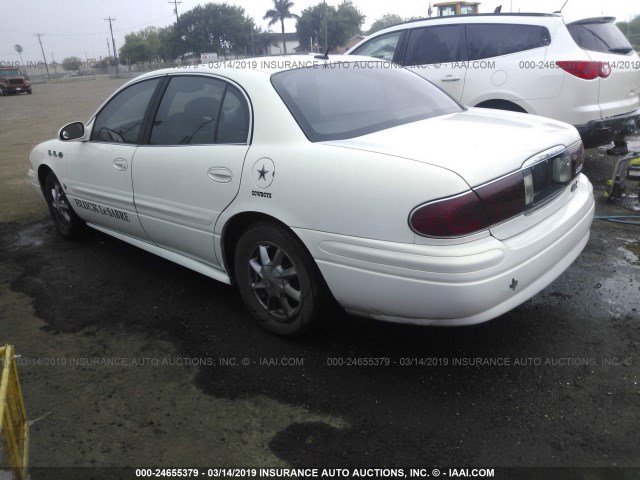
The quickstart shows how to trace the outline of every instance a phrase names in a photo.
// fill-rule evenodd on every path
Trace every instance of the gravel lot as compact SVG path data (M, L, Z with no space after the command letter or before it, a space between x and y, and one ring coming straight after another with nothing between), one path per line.
M19 370L31 426L31 464L36 467L174 466L187 467L381 467L431 468L493 467L640 467L640 228L595 221L590 242L575 264L546 290L513 311L485 325L456 329L421 328L379 323L337 313L325 331L306 341L284 341L260 330L247 315L236 290L94 231L78 242L67 242L56 235L43 202L27 182L27 156L34 145L53 136L68 121L86 119L122 81L103 79L64 84L36 85L32 96L0 97L0 344L14 344L21 355ZM590 150L584 171L596 186L602 186L614 162L599 150ZM627 210L598 198L596 214L632 214ZM389 366L357 366L364 359L378 359ZM35 470L31 478L48 478L43 470ZM632 143L640 151L640 138Z

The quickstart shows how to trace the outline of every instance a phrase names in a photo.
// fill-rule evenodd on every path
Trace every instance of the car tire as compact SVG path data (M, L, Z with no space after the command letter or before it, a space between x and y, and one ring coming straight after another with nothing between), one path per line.
M60 183L54 173L50 171L45 179L44 194L51 217L58 232L66 239L77 239L81 234L85 225L72 208Z
M236 247L234 259L235 278L241 295L245 304L252 315L266 330L282 336L297 337L307 335L321 324L324 308L329 300L325 283L317 267L305 249L293 235L283 227L274 224L264 223L249 228L240 238Z

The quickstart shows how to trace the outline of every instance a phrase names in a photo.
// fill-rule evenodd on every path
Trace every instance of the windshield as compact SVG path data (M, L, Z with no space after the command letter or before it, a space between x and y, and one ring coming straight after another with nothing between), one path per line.
M272 78L273 85L310 141L314 142L352 138L424 119L461 111L462 107L446 94L418 75L386 62L368 62L338 63L286 71L275 74Z
M22 73L17 69L0 69L0 77L17 77L22 76Z
M566 25L569 31L574 40L582 49L591 51L612 53L619 54L626 54L634 50L624 35L612 21L589 21L588 20L573 23Z

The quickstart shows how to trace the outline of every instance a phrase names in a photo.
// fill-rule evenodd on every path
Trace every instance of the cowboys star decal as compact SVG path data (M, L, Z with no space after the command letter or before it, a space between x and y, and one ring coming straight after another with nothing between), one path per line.
M266 174L270 172L264 168L266 167L263 164L262 167L259 171L258 169L257 171L259 174L259 180L265 180L266 182Z

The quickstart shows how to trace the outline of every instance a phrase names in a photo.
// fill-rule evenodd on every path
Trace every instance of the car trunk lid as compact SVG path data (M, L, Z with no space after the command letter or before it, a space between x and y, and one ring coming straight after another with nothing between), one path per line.
M556 146L568 147L579 141L579 135L572 126L554 120L525 114L485 109L470 109L466 111L407 124L351 139L325 142L331 145L386 154L435 165L453 171L463 178L472 187L479 186L522 168L523 164L533 156Z

